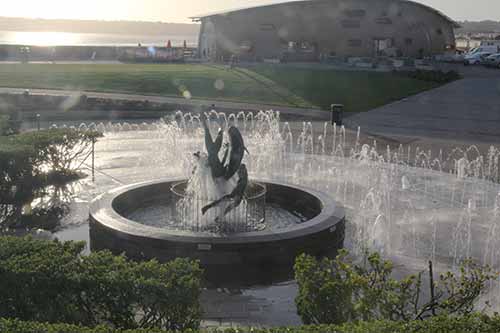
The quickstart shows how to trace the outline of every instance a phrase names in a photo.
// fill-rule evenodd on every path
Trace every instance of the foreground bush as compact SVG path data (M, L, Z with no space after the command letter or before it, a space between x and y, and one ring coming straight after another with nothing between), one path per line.
M92 327L101 324L108 324L113 327L128 328L157 328L177 330L193 329L198 328L201 312L198 300L201 290L201 271L197 263L182 259L165 264L154 261L135 263L121 256L115 256L108 252L99 252L84 256L80 255L85 245L81 243L69 242L65 243L38 241L27 238L2 237L0 243L0 317L42 322L79 324Z
M325 325L317 326L292 327L268 329L248 328L200 330L190 330L184 331L194 333L196 332L205 333L215 332L220 333L484 333L496 333L500 332L500 318L497 316L491 317L476 315L455 318L449 317L437 317L427 321L395 322L385 321L352 323L339 326L329 326ZM158 333L167 332L156 329L141 329L129 330L113 329L102 326L94 328L89 328L66 324L46 324L31 322L24 322L16 320L0 319L0 332L19 333Z
M487 284L498 277L490 268L477 266L471 261L464 262L459 275L451 272L440 275L438 282L425 287L433 290L434 296L427 300L423 298L422 273L397 280L392 277L393 266L391 262L383 260L377 253L368 255L364 265L357 265L349 260L346 251L342 251L334 260L327 258L320 260L307 255L298 256L294 269L299 291L296 301L298 313L306 324L340 324L351 321L392 320L397 321L420 320L439 315L466 315L473 313L475 301L486 291Z

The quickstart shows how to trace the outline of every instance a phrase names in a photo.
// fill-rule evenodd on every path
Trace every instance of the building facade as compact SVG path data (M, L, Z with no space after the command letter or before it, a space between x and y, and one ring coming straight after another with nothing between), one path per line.
M454 28L459 26L452 20L438 11L429 7L415 2L402 0L310 0L290 2L198 16L191 19L201 22L199 41L199 56L204 59L213 60L228 59L234 55L246 60L276 59L294 61L317 61L326 56L357 56L361 57L386 56L396 56L419 57L445 53L455 49L455 41Z

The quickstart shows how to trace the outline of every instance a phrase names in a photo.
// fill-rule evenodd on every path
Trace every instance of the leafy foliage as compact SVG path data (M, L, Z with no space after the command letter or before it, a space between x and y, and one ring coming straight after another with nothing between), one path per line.
M299 288L299 293L296 299L299 314L306 324L340 324L346 322L360 320L368 321L377 320L404 320L424 319L436 315L466 315L474 312L474 303L485 290L487 282L496 278L489 267L479 267L471 261L464 262L459 275L449 272L440 276L439 283L432 286L436 295L427 302L422 302L422 273L399 280L392 278L393 264L389 261L382 260L379 254L374 253L367 256L366 265L357 265L349 260L347 251L343 251L334 260L326 258L319 260L307 255L298 256L295 266L295 273Z
M30 196L36 184L36 177L34 167L34 151L32 147L17 143L13 137L0 137L0 202L3 203L18 201Z
M115 256L108 252L98 252L85 256L80 256L85 243L36 241L29 238L2 237L0 241L0 286L0 317L53 323L62 322L93 327L103 324L124 328L158 328L175 330L196 329L199 325L201 312L198 300L201 290L201 271L198 264L185 259L179 259L163 265L155 261L138 263L130 261L122 256Z
M12 135L18 133L20 128L21 122L17 120L17 113L15 112L11 112L8 114L0 114L0 136Z
M396 72L413 79L430 82L441 83L441 84L455 81L460 79L463 77L459 73L453 70L446 72L439 70L414 70L416 71Z
M307 326L301 327L267 328L236 328L205 330L185 330L186 333L278 333L324 333L328 332L343 333L460 333L496 333L500 331L500 317L496 316L490 317L476 314L475 315L460 317L453 317L439 316L427 321L396 322L384 321L350 323L337 326L329 325ZM18 320L6 319L0 319L0 331L12 333L133 333L163 333L170 332L158 329L134 329L130 330L114 329L104 326L100 326L93 328L84 327L68 324L51 324L32 322L23 322Z
M53 128L47 130L30 132L24 133L16 137L16 141L23 145L32 146L36 153L35 157L35 167L40 169L45 167L53 172L61 174L66 174L70 172L78 158L82 157L89 153L93 141L102 136L101 133L94 131L85 131L69 128Z
M98 132L88 131L82 131L74 129L50 129L36 132L29 132L11 136L0 137L0 203L8 203L25 201L32 196L37 189L48 184L58 184L75 179L77 175L74 169L77 160L89 153L92 142L102 135Z

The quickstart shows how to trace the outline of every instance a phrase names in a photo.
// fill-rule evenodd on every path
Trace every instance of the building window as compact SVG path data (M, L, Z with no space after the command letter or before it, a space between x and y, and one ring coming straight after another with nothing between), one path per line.
M358 39L350 39L352 40L348 40L347 43L349 47L361 47L362 45L362 40Z
M343 20L341 23L342 27L345 28L360 28L360 21L354 20Z
M344 15L349 17L356 18L363 17L366 15L366 11L362 9L350 9L348 10L344 10Z
M413 39L411 38L406 38L405 40L405 44L408 45L408 46L413 44Z
M272 31L276 30L276 28L274 24L261 24L260 26L260 30L263 31Z
M389 25L387 24L392 24L392 20L390 18L386 17L379 17L381 18L377 18L376 21L377 24L384 24Z

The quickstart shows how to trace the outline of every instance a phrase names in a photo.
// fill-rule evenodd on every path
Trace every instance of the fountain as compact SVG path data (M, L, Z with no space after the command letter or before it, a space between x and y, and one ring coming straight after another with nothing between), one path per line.
M97 221L117 219L108 226L92 221L91 248L111 248L120 253L127 249L121 245L127 243L138 258L171 256L174 248L182 256L191 256L194 252L207 260L217 258L217 252L227 245L227 257L221 256L221 262L236 263L243 257L234 255L249 253L245 261L250 266L265 263L267 258L278 258L281 236L285 236L283 244L287 245L304 233L305 250L314 236L315 224L335 216L341 222L346 215L344 246L361 261L366 250L376 250L395 263L402 274L427 270L429 260L433 260L436 273L457 269L459 263L468 257L500 269L500 168L500 149L494 147L482 153L477 147L458 148L448 152L423 150L418 147L382 147L380 143L361 144L357 132L352 136L342 127L328 125L315 127L306 122L299 126L280 121L279 113L270 111L227 116L214 111L206 114L212 134L216 135L220 126L226 131L233 125L241 131L250 154L243 159L249 173L250 184L254 184L256 191L264 194L251 209L257 217L250 223L242 223L236 229L246 227L247 231L187 228L179 227L175 214L182 213L177 203L186 195L186 184L197 161L191 153L204 150L205 133L199 115L185 113L129 131L123 131L124 124L93 125L106 129L105 136L97 145L98 167L122 180L127 186L114 190L112 181L108 187L97 186L99 192L111 190L93 204L93 215ZM344 225L331 222L333 232L318 242L318 247L309 249L314 253L341 245ZM186 240L188 236L192 251L186 253L173 242L170 253L164 247L163 239ZM500 283L492 286L492 291L484 296L497 312L500 307ZM255 244L255 253L245 251L244 241ZM125 165L127 169L126 177L112 171ZM258 201L266 200L264 211ZM248 201L255 196L247 194ZM295 254L291 251L288 260Z
M296 257L300 254L325 255L334 253L343 246L345 217L344 208L327 194L305 187L274 180L250 179L244 157L247 149L240 131L234 124L239 119L247 120L245 116L224 118L215 140L212 137L208 113L205 119L196 123L202 125L205 148L203 152L196 150L189 156L189 178L178 177L143 182L114 189L98 197L91 205L90 220L91 246L93 250L107 249L117 253L126 253L128 257L141 260L154 258L164 262L181 256L199 260L209 279L212 275L217 282L221 282L221 271L237 273L239 277L257 271L275 274L278 268L290 272ZM193 125L193 117L189 115L190 127L198 129ZM142 129L126 126L134 131ZM225 273L225 277L231 278L231 274Z

